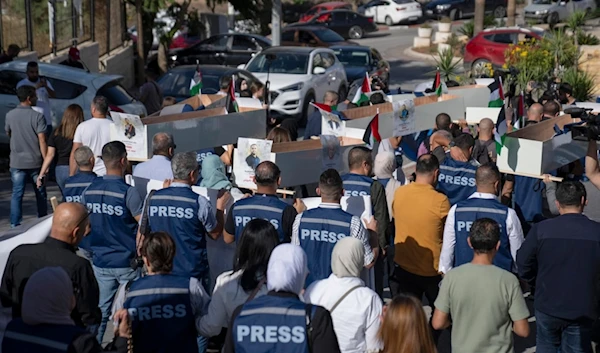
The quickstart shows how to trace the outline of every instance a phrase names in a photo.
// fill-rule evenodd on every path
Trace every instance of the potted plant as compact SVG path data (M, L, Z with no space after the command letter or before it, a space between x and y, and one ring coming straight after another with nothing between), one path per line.
M418 36L421 38L430 38L432 33L432 26L427 23L423 23L418 29Z
M448 33L450 32L451 28L451 19L448 17L442 17L439 22L438 24L438 28L439 32Z

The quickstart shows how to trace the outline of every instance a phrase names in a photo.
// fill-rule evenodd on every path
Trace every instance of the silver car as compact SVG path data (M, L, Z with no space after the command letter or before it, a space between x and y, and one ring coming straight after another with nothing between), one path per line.
M58 127L64 111L71 104L77 104L82 107L86 120L91 117L90 107L92 99L98 94L106 97L112 110L143 116L147 115L144 105L133 98L119 83L123 77L118 75L110 75L94 73L88 73L83 70L62 65L39 63L39 72L41 77L45 77L52 85L55 90L56 97L50 99L52 112L52 126ZM9 139L4 130L6 113L16 107L19 103L16 93L16 86L18 82L26 77L26 61L14 61L0 65L0 144L9 144Z

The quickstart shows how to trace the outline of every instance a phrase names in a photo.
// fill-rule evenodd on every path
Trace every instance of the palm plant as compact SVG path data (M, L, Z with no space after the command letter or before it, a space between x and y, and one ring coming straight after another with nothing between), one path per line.
M433 56L434 60L436 61L436 65L440 73L440 75L444 81L449 81L451 77L457 76L461 65L460 59L455 59L453 54L453 50L444 50L439 52L439 57Z
M573 92L573 96L579 101L589 101L594 95L595 87L594 76L587 72L579 70L577 67L571 67L564 71L562 78L562 82L568 82L572 86Z

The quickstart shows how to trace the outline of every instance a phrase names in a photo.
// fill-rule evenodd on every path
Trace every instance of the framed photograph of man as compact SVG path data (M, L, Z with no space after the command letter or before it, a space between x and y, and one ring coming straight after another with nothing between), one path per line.
M245 138L238 138L238 145L234 152L233 168L236 184L240 187L255 189L257 186L253 183L254 172L257 166L263 161L275 161L271 153L272 141L268 140Z

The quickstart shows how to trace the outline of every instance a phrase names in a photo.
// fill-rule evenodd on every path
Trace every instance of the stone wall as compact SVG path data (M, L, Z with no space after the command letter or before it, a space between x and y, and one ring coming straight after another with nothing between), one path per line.
M594 94L596 95L600 95L600 45L593 46L585 45L580 46L581 55L579 63L579 67L583 70L594 76L595 80L596 88Z
M135 83L134 55L133 46L129 45L130 46L119 48L100 58L100 66L103 68L102 73L121 75L125 77L121 83L124 87L129 88L133 87Z

